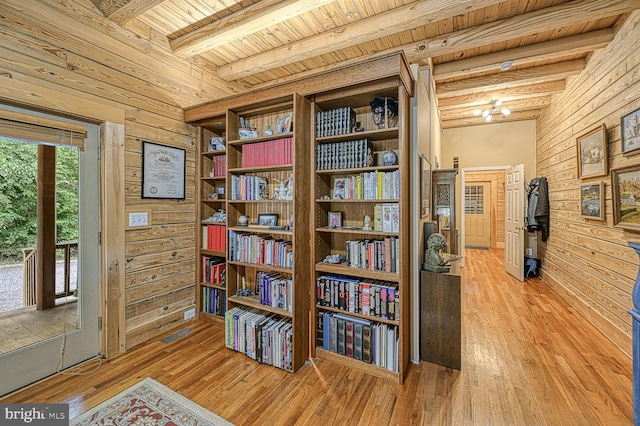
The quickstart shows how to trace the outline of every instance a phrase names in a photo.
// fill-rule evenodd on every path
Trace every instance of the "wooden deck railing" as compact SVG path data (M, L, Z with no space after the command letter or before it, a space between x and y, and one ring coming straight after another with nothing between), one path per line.
M35 305L36 303L36 282L37 260L37 250L32 248L26 248L21 250L23 251L23 304L25 307ZM71 262L71 253L73 249L77 253L78 242L61 242L56 245L56 251L63 250L64 254L63 258L64 264L64 288L62 292L56 293L56 298L66 297L73 294L73 290L71 290L70 281L71 272L70 268Z

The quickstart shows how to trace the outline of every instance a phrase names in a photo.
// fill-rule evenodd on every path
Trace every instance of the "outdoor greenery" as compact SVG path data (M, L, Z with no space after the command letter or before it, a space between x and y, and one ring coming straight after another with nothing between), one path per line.
M13 263L22 259L22 248L36 247L37 229L37 144L0 139L0 263ZM57 158L57 187L56 191L57 211L57 241L77 241L78 235L78 150L70 148L58 148L56 152Z

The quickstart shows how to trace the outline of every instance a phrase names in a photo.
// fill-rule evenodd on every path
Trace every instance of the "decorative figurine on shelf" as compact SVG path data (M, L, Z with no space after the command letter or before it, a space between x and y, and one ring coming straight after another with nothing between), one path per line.
M283 199L288 200L293 200L294 198L294 181L293 174L291 174L289 178L285 181L287 182L285 195Z
M361 122L359 120L354 127L352 129L353 132L362 132L364 131L364 127L361 126Z
M218 198L218 193L208 193L207 196L207 200L217 200Z
M450 266L446 260L439 253L446 245L445 237L439 233L432 233L427 240L427 249L425 252L425 258L423 266L423 269L434 272L450 272Z
M241 215L238 219L238 226L243 226L243 227L248 225L248 220L247 216L243 215Z
M220 209L207 219L204 221L210 222L221 223L226 222L226 212L224 209Z
M371 230L371 218L369 215L365 215L364 218L364 225L362 229L365 230Z
M345 257L339 254L333 254L331 255L327 255L323 260L324 263L337 264L344 262L346 259Z
M275 179L280 185L274 189L274 193L272 199L275 200L293 200L294 190L293 174L291 174L290 177L284 180Z
M271 128L272 127L268 124L266 127L266 130L264 132L264 136L272 136L274 132L273 131Z
M372 111L372 116L374 124L380 129L386 129L396 127L397 121L398 104L396 100L390 97L376 97L369 103Z
M383 166L389 166L396 165L397 161L397 157L396 153L392 150L387 150L382 156L382 160Z
M242 288L238 289L237 288L236 295L239 296L251 296L252 294L251 290L246 287L245 278L246 277L242 277Z
M215 136L210 138L210 145L209 150L212 151L217 151L224 150L226 149L225 142L225 138L223 137L215 137Z

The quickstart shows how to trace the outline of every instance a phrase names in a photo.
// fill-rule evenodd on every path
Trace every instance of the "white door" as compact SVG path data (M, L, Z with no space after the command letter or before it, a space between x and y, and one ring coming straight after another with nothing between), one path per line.
M525 211L525 198L524 165L520 164L506 170L505 196L506 200L505 213L505 220L506 224L505 235L505 270L510 274L521 281L524 281L524 249L525 227L524 223Z
M99 332L98 328L99 304L99 242L99 162L98 158L99 128L95 125L86 125L88 134L84 151L79 151L78 170L79 175L78 250L78 292L77 327L67 332L10 352L0 355L0 395L6 394L99 354ZM73 121L78 124L86 124Z

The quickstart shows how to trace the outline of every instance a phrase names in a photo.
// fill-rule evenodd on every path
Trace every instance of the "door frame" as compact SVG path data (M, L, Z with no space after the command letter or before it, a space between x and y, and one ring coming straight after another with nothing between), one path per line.
M99 213L99 224L101 243L99 249L100 316L102 320L100 331L100 352L103 357L110 358L125 351L125 231L125 190L124 173L125 167L124 130L126 110L108 101L91 99L76 92L63 92L49 86L40 86L13 78L10 84L0 85L0 102L19 107L96 124L100 127L99 177L101 207Z
M460 181L461 186L458 192L460 195L460 202L458 203L460 210L460 248L459 253L462 257L460 261L460 266L465 267L465 247L466 239L465 235L466 231L464 201L464 189L466 185L466 173L482 171L495 171L500 170L505 171L512 166L487 166L485 167L479 167L461 168L461 177ZM492 221L496 219L492 217Z

